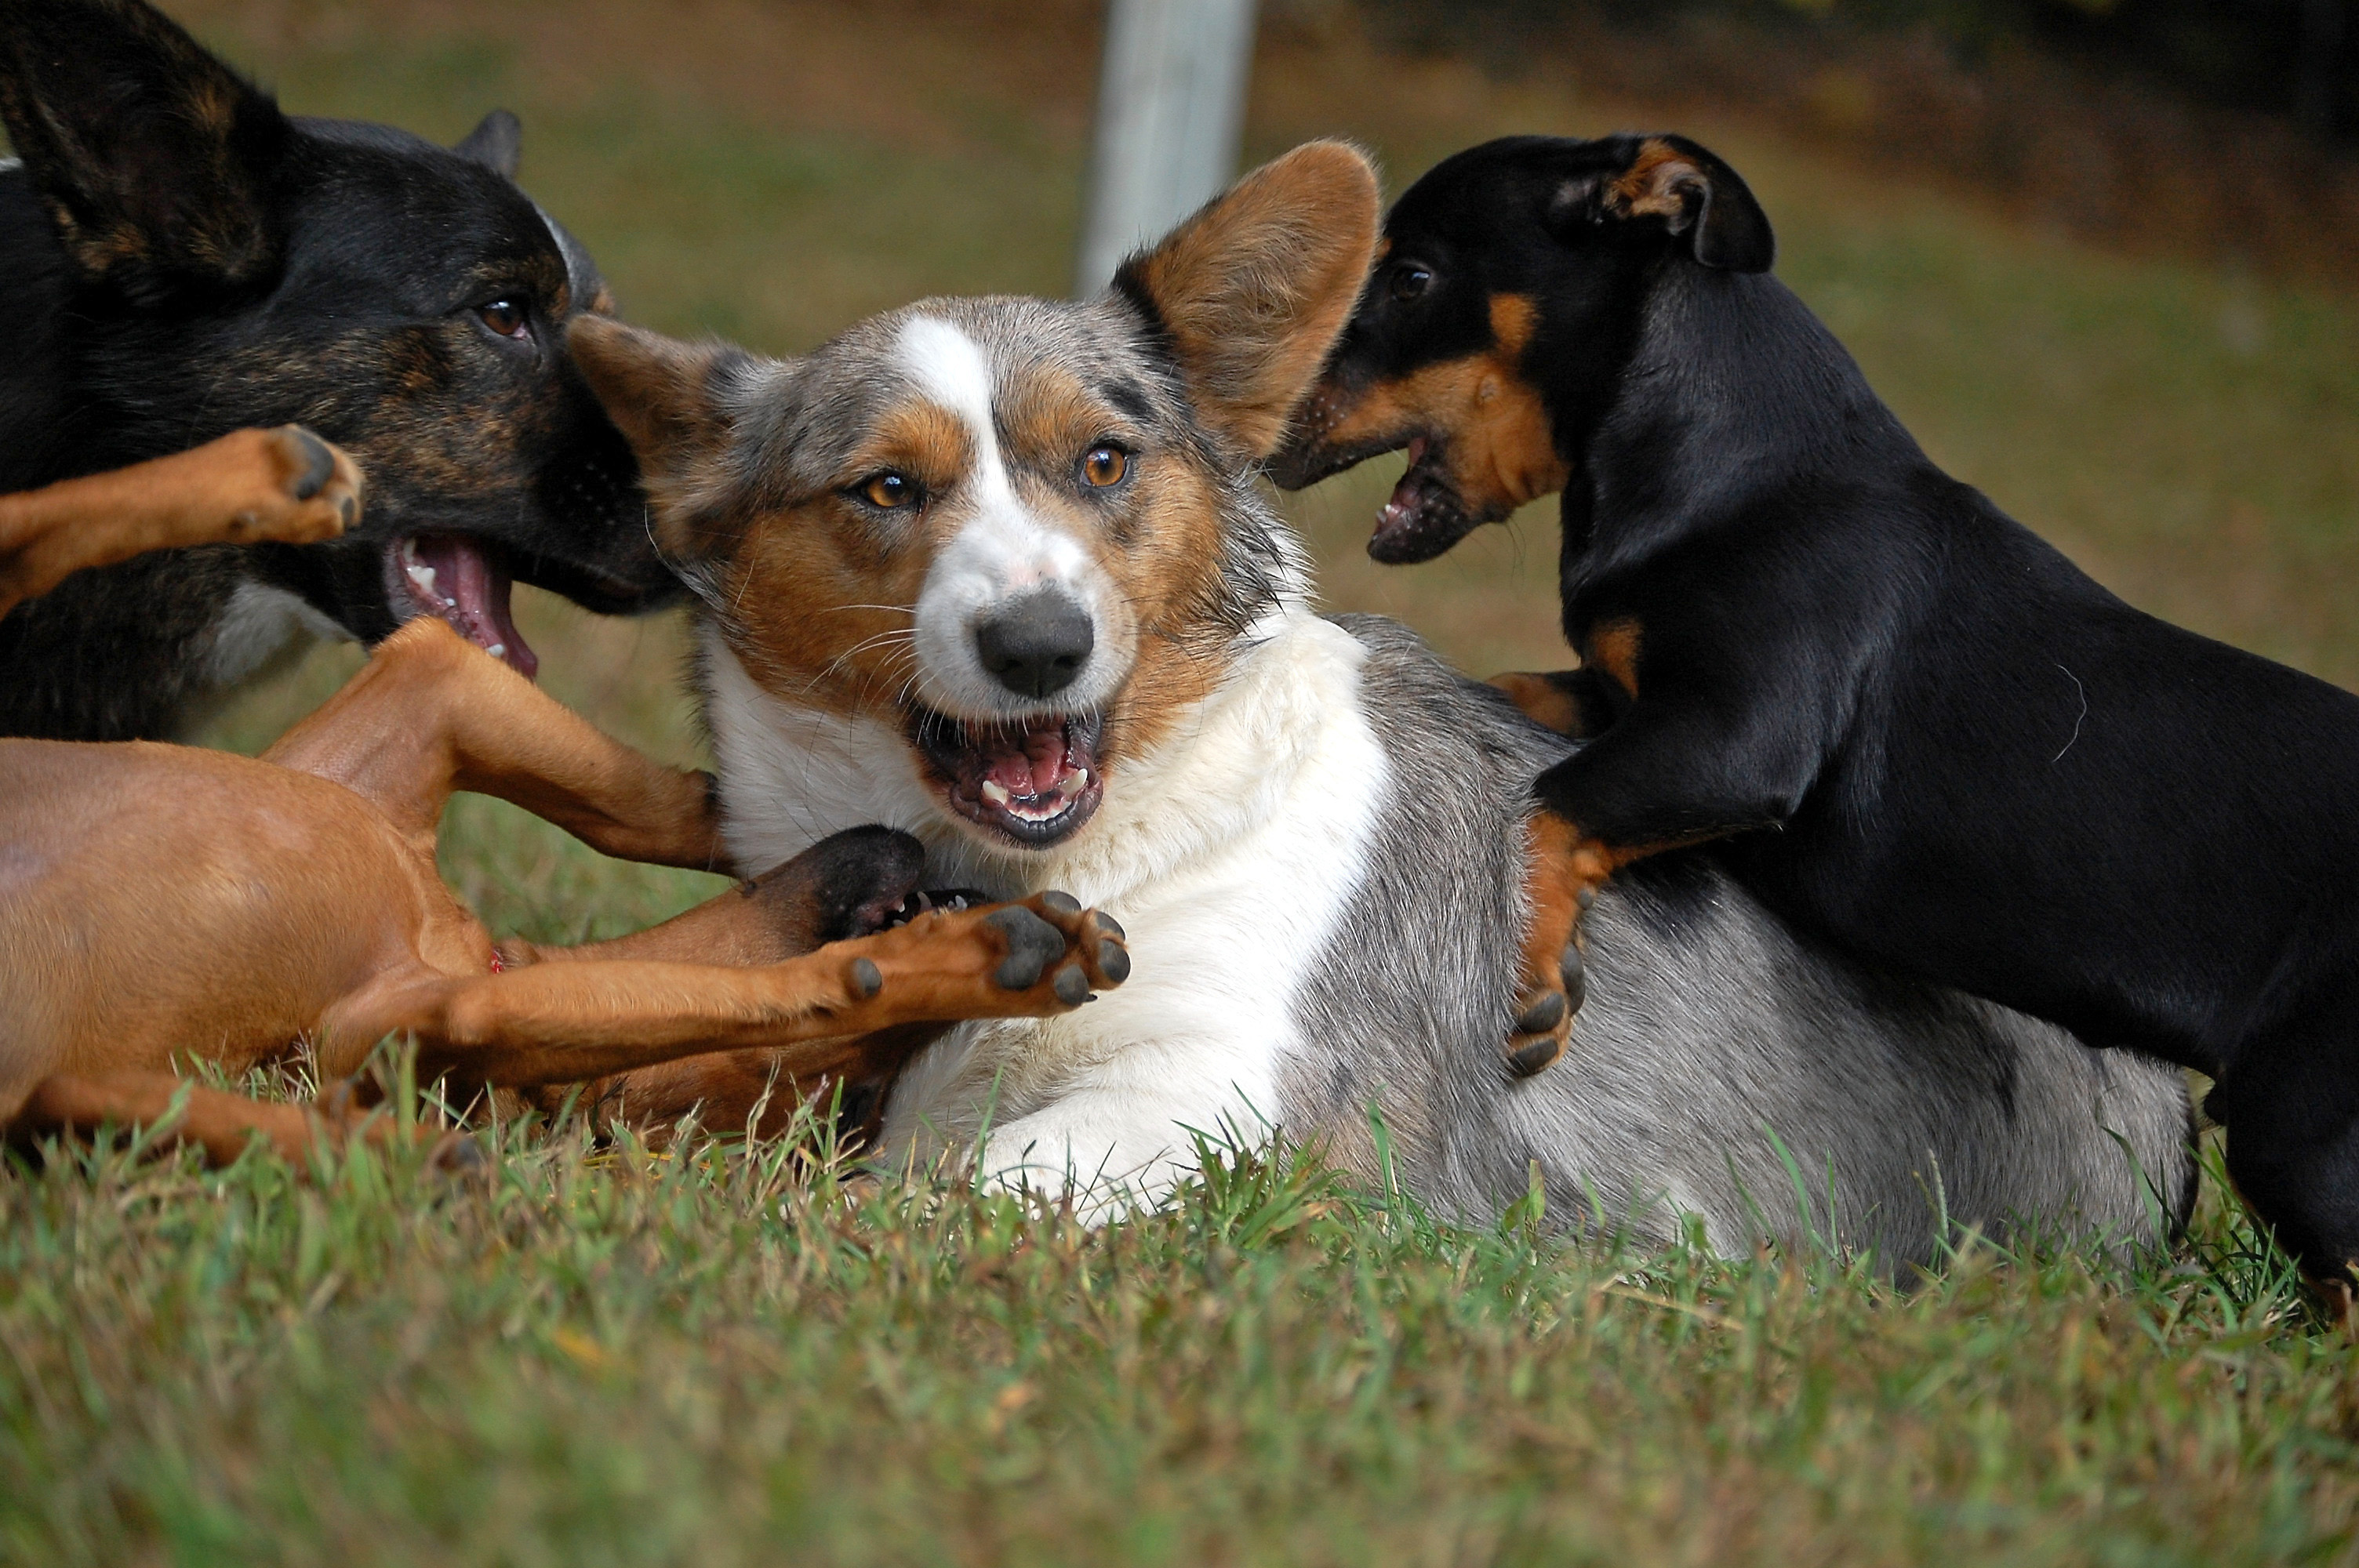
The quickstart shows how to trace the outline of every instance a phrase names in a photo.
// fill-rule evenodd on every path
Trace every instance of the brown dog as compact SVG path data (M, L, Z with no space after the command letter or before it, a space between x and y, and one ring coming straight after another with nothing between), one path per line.
M877 930L913 893L922 857L913 839L876 828L838 835L766 875L642 934L566 950L493 938L441 882L434 863L435 823L453 789L489 793L535 811L607 853L673 866L725 867L705 775L663 767L613 741L434 620L398 632L344 690L257 760L171 745L0 741L0 1119L26 1130L155 1119L179 1090L172 1065L199 1055L236 1072L310 1040L323 1078L352 1073L384 1035L415 1033L421 1072L499 1087L572 1083L706 1052L762 1048L787 1078L889 1070L919 1036L850 1039L924 1022L1059 1014L1128 973L1119 929L1059 894L967 911L930 910ZM257 1133L294 1154L322 1130L305 1109L200 1090L179 1133L228 1157Z
M271 542L307 544L337 537L357 519L363 486L359 471L344 453L298 425L236 431L193 449L107 472L0 497L0 616L25 600L44 596L74 572L124 560L149 551L201 545Z

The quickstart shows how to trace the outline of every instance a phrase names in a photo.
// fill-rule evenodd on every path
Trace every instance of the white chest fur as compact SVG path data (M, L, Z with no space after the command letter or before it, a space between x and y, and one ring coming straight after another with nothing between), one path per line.
M734 849L746 865L772 864L840 827L878 820L919 833L932 848L932 875L1009 893L1059 886L1123 922L1135 964L1129 982L1063 1019L966 1026L919 1058L896 1090L886 1135L897 1153L969 1145L988 1122L985 1173L1048 1187L1112 1182L1151 1198L1193 1163L1190 1130L1258 1140L1277 1119L1277 1065L1294 1042L1294 993L1362 878L1388 767L1359 700L1360 644L1333 624L1289 608L1257 627L1229 679L1177 723L1168 742L1110 774L1099 816L1071 843L1042 854L987 850L945 816L898 736L878 723L849 722L790 707L759 691L723 648L709 647L713 726Z

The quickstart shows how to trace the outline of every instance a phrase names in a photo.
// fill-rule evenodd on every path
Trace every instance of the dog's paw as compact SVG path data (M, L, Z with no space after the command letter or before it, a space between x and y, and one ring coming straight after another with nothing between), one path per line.
M1517 1076L1532 1076L1561 1058L1569 1045L1574 1019L1586 999L1586 966L1581 924L1610 871L1610 861L1562 820L1542 815L1527 826L1527 892L1532 913L1522 949L1516 1012L1504 1050L1506 1065Z
M1586 998L1586 970L1579 927L1560 949L1553 966L1525 976L1518 1001L1518 1015L1512 1024L1506 1052L1508 1065L1517 1076L1529 1076L1546 1069L1561 1057L1569 1044L1572 1022ZM1579 907L1584 911L1593 900L1593 891L1583 887L1576 895Z
M1131 964L1124 930L1111 916L1086 908L1062 892L1048 892L1013 903L955 907L938 902L871 937L847 943L845 982L851 1000L876 1016L861 1020L863 1029L919 1021L951 1022L971 1018L1047 1016L1071 1011L1128 979Z
M364 484L359 470L348 455L303 427L290 424L272 429L244 432L224 439L244 443L239 456L249 460L248 482L230 503L227 534L234 542L315 543L337 537L358 523Z

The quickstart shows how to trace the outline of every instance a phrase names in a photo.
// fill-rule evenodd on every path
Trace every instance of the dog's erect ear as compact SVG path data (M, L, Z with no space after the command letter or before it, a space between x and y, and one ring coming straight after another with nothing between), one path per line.
M684 535L680 515L696 505L698 485L712 477L708 462L725 449L733 435L733 417L723 404L724 379L755 364L754 355L721 342L688 343L603 316L582 315L570 321L565 341L571 359L636 454L646 485L658 505L658 537L668 552L688 557L700 553L695 541Z
M1743 179L1719 157L1682 136L1658 135L1643 138L1628 168L1602 181L1585 180L1560 194L1560 206L1583 205L1605 218L1661 217L1674 235L1685 235L1693 257L1704 266L1737 272L1766 272L1775 262L1775 241L1769 220Z
M170 20L138 0L5 0L0 14L0 116L73 262L86 277L113 279L136 297L156 297L184 283L243 286L267 277L279 265L279 234L267 191L289 131L275 103L212 56Z
M453 151L513 180L520 168L521 128L517 116L504 108L491 111L467 136L454 146Z
M1127 260L1116 275L1114 288L1131 299L1165 338L1184 375L1199 417L1257 460L1274 451L1356 301L1374 257L1380 200L1375 170L1361 151L1339 141L1307 144L1255 171L1182 223L1153 249Z

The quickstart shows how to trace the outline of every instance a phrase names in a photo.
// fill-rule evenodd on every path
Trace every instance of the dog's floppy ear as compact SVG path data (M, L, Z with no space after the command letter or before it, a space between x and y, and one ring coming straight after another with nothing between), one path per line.
M167 17L138 0L9 0L0 10L0 116L72 261L87 278L113 280L136 297L156 297L184 283L239 286L269 276L279 264L279 232L267 190L289 131L274 102L216 59Z
M658 538L668 552L687 557L700 553L694 540L685 536L682 517L699 499L690 492L711 476L710 460L726 449L734 432L734 418L723 404L724 379L754 363L754 356L723 342L685 342L606 317L584 314L571 320L565 337L570 356L633 450L650 494L658 503Z
M520 167L521 128L516 115L505 109L495 109L485 115L473 130L451 149L459 155L484 166L511 180L516 179Z
M1631 164L1619 174L1567 187L1557 198L1560 210L1580 205L1606 219L1661 217L1674 235L1686 235L1691 254L1704 266L1737 272L1766 272L1775 262L1775 237L1765 211L1741 178L1719 157L1687 138L1674 135L1652 135L1638 139Z
M1125 262L1113 285L1147 316L1179 363L1199 417L1254 458L1266 457L1277 446L1358 297L1372 261L1380 211L1376 176L1366 156L1343 142L1310 143L1254 171L1179 226L1157 246Z

